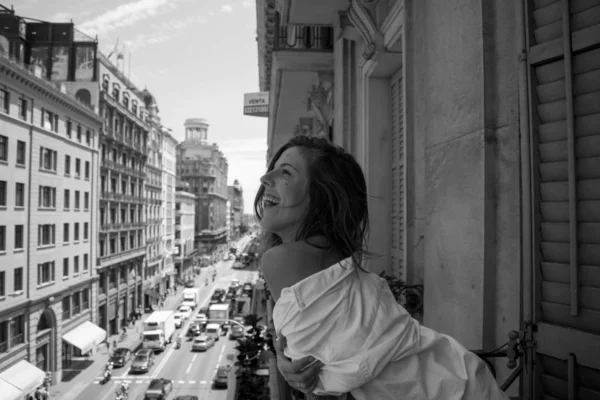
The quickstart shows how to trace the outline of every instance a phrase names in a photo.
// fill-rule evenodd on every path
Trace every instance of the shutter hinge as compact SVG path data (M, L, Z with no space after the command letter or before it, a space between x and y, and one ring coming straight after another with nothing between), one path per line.
M518 59L521 62L526 62L528 58L528 53L524 50L519 54Z

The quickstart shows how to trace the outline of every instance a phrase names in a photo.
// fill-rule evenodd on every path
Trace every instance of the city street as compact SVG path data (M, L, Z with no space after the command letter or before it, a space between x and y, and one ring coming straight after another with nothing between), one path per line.
M205 352L191 352L191 342L183 339L181 349L175 349L174 344L170 345L163 353L156 354L155 363L147 374L129 374L130 362L126 367L114 369L112 380L106 384L101 384L101 376L96 377L77 398L84 399L110 400L115 398L115 391L124 380L130 385L129 399L136 400L142 400L151 379L158 378L164 378L172 380L174 389L167 399L172 399L179 395L195 395L201 400L225 400L227 396L227 389L212 389L212 382L216 369L220 366L234 363L227 360L227 354L234 354L235 341L229 340L227 336L221 336L220 340L216 342L215 346ZM255 282L258 276L258 271L232 270L233 259L217 263L216 267L218 274L214 284L211 280L208 286L204 286L204 278L210 274L205 267L200 276L196 278L197 285L201 290L201 306L207 306L211 295L215 288L227 288L233 278L237 278L241 283L248 281ZM188 319L181 329L176 330L176 335L186 332L193 319ZM242 250L248 241L245 237L238 245Z

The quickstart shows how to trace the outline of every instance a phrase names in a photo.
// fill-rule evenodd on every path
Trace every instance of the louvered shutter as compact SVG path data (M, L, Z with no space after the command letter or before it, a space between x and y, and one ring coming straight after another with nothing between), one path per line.
M537 326L535 372L525 376L533 379L534 399L600 399L600 47L600 0L528 0L530 30L528 58L530 65L533 139L534 257L534 321ZM562 32L571 33L565 37Z
M393 75L391 80L392 136L391 195L391 272L393 275L406 281L405 259L405 219L404 215L405 211L405 154L403 98L403 77L402 68Z

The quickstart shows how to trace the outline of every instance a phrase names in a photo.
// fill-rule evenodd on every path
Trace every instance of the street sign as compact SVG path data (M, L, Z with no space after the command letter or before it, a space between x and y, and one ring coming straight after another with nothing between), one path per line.
M264 117L268 117L269 101L269 92L258 92L254 93L244 93L244 115Z

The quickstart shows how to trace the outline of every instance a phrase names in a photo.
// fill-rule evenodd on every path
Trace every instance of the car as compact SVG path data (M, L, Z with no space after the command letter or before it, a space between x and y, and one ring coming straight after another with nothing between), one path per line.
M239 279L235 278L231 280L230 286L235 286L237 289L240 285L240 283Z
M173 389L173 384L172 380L161 378L151 380L149 385L145 392L145 399L152 400L166 400L167 396L170 394Z
M243 269L247 266L242 262L243 261L237 260L233 263L232 268L235 269Z
M188 338L192 338L201 335L204 330L205 324L194 322L189 327L187 332L187 336Z
M126 364L131 360L131 352L128 348L124 348L120 347L115 349L110 357L110 361L113 365L115 367L122 367Z
M202 314L207 315L209 310L209 307L203 307L199 309L198 314Z
M192 315L192 311L191 307L187 306L180 306L177 312L181 315L181 318L186 319L187 319Z
M143 373L148 372L154 363L155 359L154 356L154 352L150 349L140 349L136 354L131 365L130 372L133 373Z
M206 314L202 313L200 313L195 316L195 321L201 323L205 324L208 322L208 318L207 318Z
M178 313L175 313L174 317L175 323L176 328L180 328L183 324L184 317L183 319L182 316L182 315Z
M176 397L172 400L198 400L200 399L196 396L192 395L181 395Z
M202 334L194 339L194 341L192 345L192 351L207 351L209 348L214 346L215 342L215 341L212 336Z
M187 288L194 288L195 286L195 281L190 279L191 280L187 280L184 282L184 286Z
M231 301L235 296L235 292L228 292L225 297L226 302L227 301Z
M215 375L213 382L214 387L220 387L227 388L228 386L228 377L231 367L227 366L219 366Z
M231 330L230 331L229 338L230 340L234 340L244 336L245 334L245 329L240 326L236 324L232 324Z

